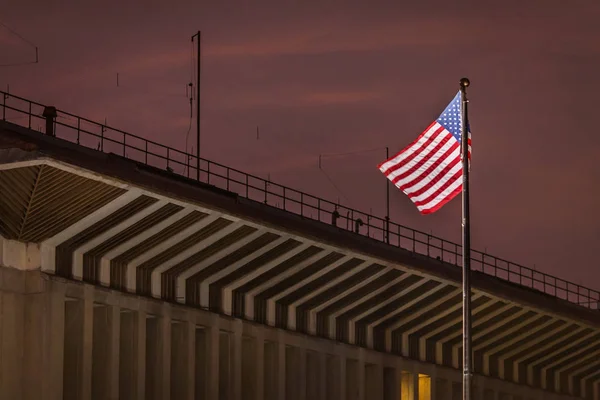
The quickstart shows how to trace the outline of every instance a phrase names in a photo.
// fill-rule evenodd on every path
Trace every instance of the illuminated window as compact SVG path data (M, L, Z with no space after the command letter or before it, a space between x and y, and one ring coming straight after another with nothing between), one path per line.
M418 381L419 388L418 395L419 400L432 400L431 389L431 377L427 375L421 374L419 374Z

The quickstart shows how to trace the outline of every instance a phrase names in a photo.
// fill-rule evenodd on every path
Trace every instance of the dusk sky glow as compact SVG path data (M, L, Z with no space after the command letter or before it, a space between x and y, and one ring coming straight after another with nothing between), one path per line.
M0 89L56 107L124 130L184 150L190 121L190 107L185 88L195 75L195 54L190 38L199 28L202 32L202 156L297 189L379 215L385 216L385 178L376 167L385 157L385 145L394 153L409 145L442 111L457 92L461 76L469 77L470 118L472 134L471 215L473 248L483 251L595 289L600 289L600 264L596 257L600 247L600 137L597 119L600 61L600 2L591 0L510 0L499 2L426 0L422 1L235 1L147 0L65 1L5 0L0 4L0 20L39 48L39 64L0 67ZM422 216L404 193L391 189L391 220L460 243L460 201L459 196L435 214ZM35 49L0 25L0 64L15 64L35 60ZM319 154L356 152L352 155L323 158L322 167L343 193L337 191L317 166ZM195 143L195 120L188 140Z

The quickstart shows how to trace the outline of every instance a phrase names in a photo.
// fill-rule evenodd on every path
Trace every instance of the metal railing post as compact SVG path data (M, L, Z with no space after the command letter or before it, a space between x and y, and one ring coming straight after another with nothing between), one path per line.
M100 125L101 129L100 146L100 151L104 151L104 146L103 148L104 142L104 125Z
M80 128L81 118L78 117L77 120L77 143L79 146L80 142Z

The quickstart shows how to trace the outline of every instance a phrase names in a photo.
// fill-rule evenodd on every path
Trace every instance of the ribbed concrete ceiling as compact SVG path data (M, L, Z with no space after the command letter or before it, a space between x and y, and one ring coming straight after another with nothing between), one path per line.
M455 368L461 368L462 299L459 284L427 275L407 266L365 256L350 248L333 247L320 241L286 232L285 227L269 227L241 218L137 188L99 181L100 177L75 168L68 170L61 164L40 161L26 166L3 165L0 174L1 233L8 238L41 243L43 250L42 268L45 272L116 289L204 308L266 324ZM600 324L592 325L527 305L509 301L475 289L473 295L473 338L475 369L477 373L572 395L590 397L594 383L600 381Z
M121 189L101 182L88 179L45 165L34 165L28 167L0 170L0 189L3 193L0 197L0 234L6 238L20 240L26 242L38 242L54 235L125 192Z

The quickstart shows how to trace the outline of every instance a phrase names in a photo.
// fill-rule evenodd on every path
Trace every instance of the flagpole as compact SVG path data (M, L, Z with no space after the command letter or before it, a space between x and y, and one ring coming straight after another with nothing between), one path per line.
M463 400L472 400L472 360L471 319L471 297L470 274L470 223L469 200L469 178L468 141L469 137L468 126L468 101L466 93L466 88L471 84L468 78L462 78L460 81L462 122L461 133L463 177L462 190L462 232L463 236L462 251L463 279Z
M386 218L385 216L386 224L385 229L386 233L385 235L386 243L389 244L390 242L390 232L389 228L390 222L390 181L387 179L385 179L386 183ZM389 158L389 147L386 146L386 160L390 159Z

